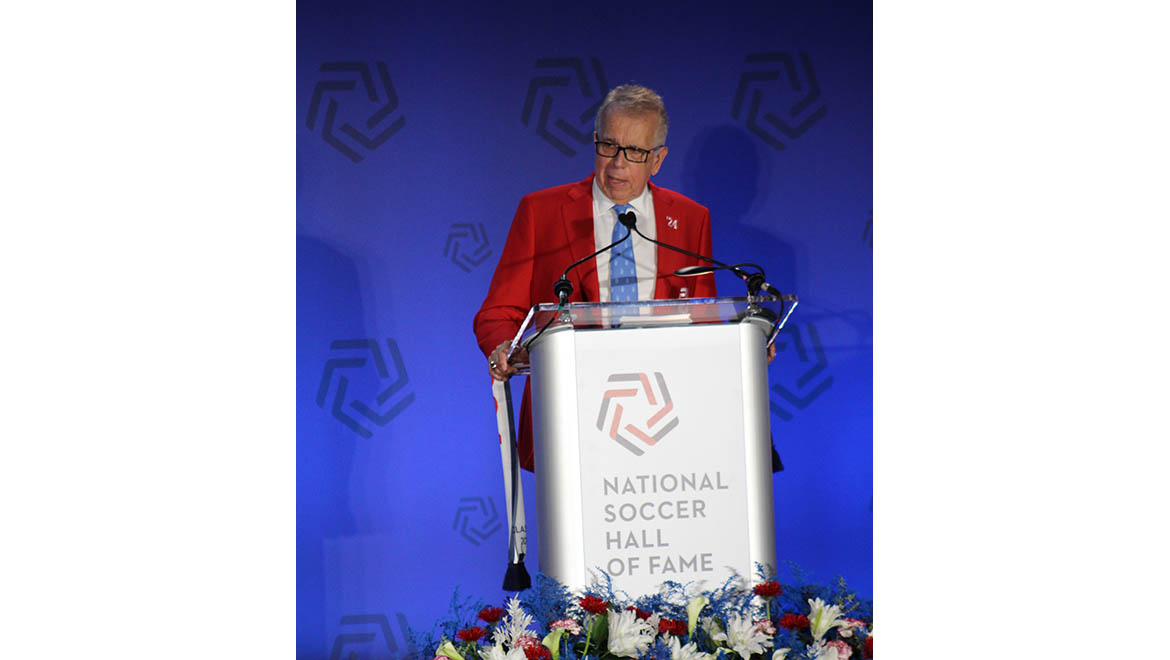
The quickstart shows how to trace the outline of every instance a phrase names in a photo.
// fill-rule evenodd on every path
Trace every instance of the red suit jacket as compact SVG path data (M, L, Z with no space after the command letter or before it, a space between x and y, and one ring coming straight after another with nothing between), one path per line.
M514 338L529 309L536 304L555 301L553 285L567 267L595 251L592 197L592 175L582 181L538 191L525 196L519 204L486 298L474 320L474 330L481 349L486 357L500 344ZM657 240L703 255L712 255L709 210L684 196L650 183L656 221ZM684 278L672 274L679 268L706 263L669 249L657 247L657 278L654 294L655 299L715 297L714 275ZM570 302L595 302L599 300L599 281L595 259L589 259L568 274L573 286ZM530 388L526 385L517 437L521 467L531 471L534 465L532 437Z

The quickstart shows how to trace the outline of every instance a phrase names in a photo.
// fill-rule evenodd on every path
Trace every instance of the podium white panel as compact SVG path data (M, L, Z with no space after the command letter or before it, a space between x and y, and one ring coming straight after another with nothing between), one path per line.
M614 587L634 595L655 592L664 580L721 582L733 571L750 577L757 563L775 567L775 550L765 347L769 326L750 322L642 328L577 330L566 326L545 334L531 351L540 570L572 587L585 586L602 569L614 578Z

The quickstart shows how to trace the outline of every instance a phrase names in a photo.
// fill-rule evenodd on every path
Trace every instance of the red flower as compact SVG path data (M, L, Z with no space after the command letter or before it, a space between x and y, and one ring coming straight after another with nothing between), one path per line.
M687 622L664 618L659 620L659 632L676 636L682 636L687 634Z
M863 649L862 658L873 658L873 637L867 637L864 642Z
M595 596L585 596L579 600L580 606L587 612L594 614L599 614L608 611L608 604L600 598Z
M626 609L629 611L635 611L637 619L644 620L648 619L652 614L651 612L643 610L634 606L628 606Z
M474 627L458 631L457 638L462 641L476 641L483 637L486 633L486 629L480 626L474 626Z
M769 581L757 585L753 588L753 592L757 595L764 598L771 598L781 594L781 588L780 584L774 581Z
M780 618L779 625L789 630L805 629L810 627L810 623L806 615L787 613Z
M503 608L495 607L484 607L478 614L478 618L490 624L496 623L501 618L505 611Z
M551 658L551 654L550 650L542 645L530 645L524 647L524 652L528 660L542 660Z

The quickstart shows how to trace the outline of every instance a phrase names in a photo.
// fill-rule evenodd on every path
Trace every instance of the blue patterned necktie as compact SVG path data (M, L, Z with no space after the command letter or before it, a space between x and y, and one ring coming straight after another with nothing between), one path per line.
M632 241L632 237L613 248L610 259L610 302L627 302L636 301L638 297L637 284L637 278ZM626 233L626 228L619 220L614 226L611 242L619 240ZM624 213L631 210L630 204L621 204L613 207L619 217Z

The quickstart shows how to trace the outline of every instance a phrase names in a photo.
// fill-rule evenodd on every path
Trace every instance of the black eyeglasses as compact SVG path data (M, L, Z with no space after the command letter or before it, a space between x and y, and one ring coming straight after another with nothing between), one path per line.
M616 158L619 152L624 152L624 156L627 161L633 163L645 163L648 159L651 153L661 148L661 145L650 150L629 146L619 146L613 142L594 140L596 154L608 158Z

